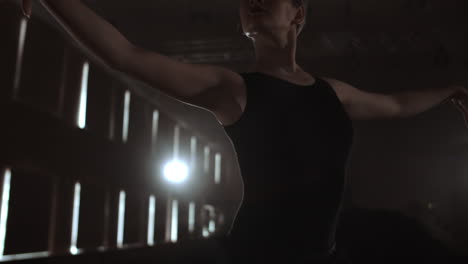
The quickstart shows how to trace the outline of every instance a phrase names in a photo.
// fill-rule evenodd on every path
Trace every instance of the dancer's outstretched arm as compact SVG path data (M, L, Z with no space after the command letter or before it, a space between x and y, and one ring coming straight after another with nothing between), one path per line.
M135 78L144 82L166 94L180 101L215 112L222 112L220 108L238 108L233 96L233 88L237 85L243 85L243 78L236 73L218 66L183 63L160 54L135 46L128 40L114 27L78 0L40 0L40 2L74 38L94 53L106 64L116 70L126 73ZM32 0L23 0L23 11L27 14L31 14Z
M458 109L462 111L468 126L468 90L464 87L460 85L454 85L438 89L413 90L389 94L373 93L360 90L347 83L333 79L328 78L324 78L333 86L350 116L354 120L386 119L397 118L403 118L413 116L426 111L442 103L450 101L456 105Z

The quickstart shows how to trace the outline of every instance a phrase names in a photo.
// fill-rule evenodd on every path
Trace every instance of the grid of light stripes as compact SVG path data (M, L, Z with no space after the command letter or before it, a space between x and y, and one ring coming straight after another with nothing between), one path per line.
M4 255L6 236L7 232L8 210L10 198L10 192L12 173L11 168L6 168L1 171L2 181L1 197L0 220L0 261L7 261L46 257L50 256L50 252L34 252L11 255ZM76 126L82 129L86 129L86 125L88 94L88 86L90 71L90 63L86 60L82 66L78 107L76 110ZM82 189L80 182L76 182L74 186L73 193L72 215L69 252L72 254L78 254L82 252L78 247L78 237L80 213L80 205ZM17 50L12 98L17 99L19 93L19 89L21 78L23 56L28 26L28 19L21 18L19 25L18 48ZM119 196L117 227L117 235L116 246L120 248L124 247L124 239L126 191L120 190ZM148 226L147 239L146 243L151 246L155 244L156 204L156 197L150 194L148 206ZM179 204L178 200L172 199L170 202L170 218L169 233L171 242L177 242L178 238ZM127 89L124 94L122 134L122 140L125 144L128 140L129 126L130 120L131 92ZM151 131L151 142L153 147L156 145L158 134L159 119L160 117L158 109L153 111ZM189 234L195 232L196 210L196 202L189 202L188 223ZM194 169L196 161L197 137L191 137L190 144L190 168ZM214 179L215 183L219 183L221 178L221 154L216 153L214 162L215 170L215 174ZM178 157L180 149L180 127L175 125L174 132L174 157ZM206 173L210 167L210 149L207 145L204 149L204 162L203 167ZM214 226L211 220L207 227L210 232L214 231ZM102 250L105 247L98 247Z

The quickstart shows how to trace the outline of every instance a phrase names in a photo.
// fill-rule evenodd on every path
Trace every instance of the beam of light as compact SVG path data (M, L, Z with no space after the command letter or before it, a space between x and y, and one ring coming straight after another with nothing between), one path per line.
M103 191L105 192L104 209L103 214L104 212L104 224L103 228L102 245L97 249L101 248L103 250L107 249L110 245L109 244L109 234L111 223L110 225L111 219L110 221L111 199L111 192L109 187L108 187Z
M50 256L51 255L50 252L46 251L42 252L34 252L30 253L14 254L10 255L0 256L0 260L1 262L16 261L33 259L46 258Z
M71 246L70 248L70 252L73 256L74 255L78 254L78 248L75 246Z
M118 217L117 236L117 247L119 248L123 247L124 233L124 228L125 208L125 202L126 194L124 191L120 191L119 196L119 200Z
M215 231L215 222L213 219L209 221L208 231L211 233L214 233Z
M196 164L196 160L197 152L196 154L197 148L197 138L194 136L191 137L190 146L190 168L192 172L194 171Z
M190 175L194 175L195 174L195 170L197 167L197 138L194 136L193 135L190 139L190 172L189 170Z
M83 66L82 73L81 85L80 92L80 96L78 112L78 124L77 124L79 128L84 129L86 126L87 101L88 84L89 74L89 63L85 62Z
M155 221L156 204L156 200L154 195L151 195L149 198L148 218L147 239L147 243L149 246L153 246L154 244Z
M79 217L80 203L80 199L81 187L80 183L76 183L75 185L74 192L73 209L72 216L72 226L71 239L70 250L71 254L75 254L74 255L78 253L77 243L78 235Z
M209 232L207 227L203 227L203 229L202 233L203 237L207 238L208 236L209 238Z
M188 227L189 233L193 233L195 229L195 204L194 202L190 202L189 204Z
M122 138L123 142L126 143L128 139L129 122L130 116L130 109L131 95L130 91L126 90L125 92L124 101L124 108L123 119Z
M58 181L56 177L54 177L53 180L51 196L50 216L49 220L50 219L48 227L48 249L52 251L54 249L57 225L57 215L58 199L59 201L58 194Z
M216 153L215 158L215 173L214 178L215 184L219 184L221 181L221 155L220 153Z
M110 106L109 125L108 130L109 140L113 141L115 137L116 117L116 110L115 112L116 104L116 96L117 92L115 88L112 88L111 93L111 102Z
M11 171L8 167L4 170L3 177L3 181L2 196L0 214L0 257L4 255L5 242L6 236L6 231L8 216L8 212L10 193L11 175Z
M181 183L185 181L188 177L188 168L186 164L177 160L173 160L165 165L163 173L165 178L170 182L173 183Z
M165 242L170 242L171 238L171 232L172 206L171 201L170 194L169 192L169 196L167 200L166 201L166 205L165 230Z
M202 231L203 237L207 237L211 235L211 233L214 233L215 231L215 220L216 214L214 206L210 205L204 205L203 208L205 212L208 212L208 220L209 218L208 226L203 226L203 230Z
M173 199L172 204L171 225L171 242L175 243L176 241L177 243L178 235L178 201Z
M175 126L174 131L174 141L173 158L176 159L179 157L180 133L180 128L179 126Z
M24 52L24 48L26 37L28 21L26 18L22 18L20 22L19 36L18 43L18 47L16 59L16 64L14 77L13 90L13 97L15 100L18 96L19 92L19 88L21 76L22 66L23 56Z
M159 112L158 110L154 110L153 112L152 125L152 147L154 148L156 145L158 133L159 117Z
M209 172L210 164L209 160L210 158L210 148L207 146L205 146L204 151L204 172L207 173Z

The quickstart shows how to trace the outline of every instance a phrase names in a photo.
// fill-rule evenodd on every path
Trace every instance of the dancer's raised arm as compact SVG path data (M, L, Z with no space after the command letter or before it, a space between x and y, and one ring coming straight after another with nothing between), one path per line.
M214 112L224 112L219 109L229 107L234 108L238 105L233 98L233 87L243 84L242 77L236 73L218 66L183 63L160 54L135 46L120 33L117 29L78 0L40 0L39 2L47 8L61 24L65 25L75 38L93 52L105 63L112 68L124 72L137 79L147 83L153 87L170 96L183 102L201 107ZM26 14L30 12L32 0L23 0L23 7Z

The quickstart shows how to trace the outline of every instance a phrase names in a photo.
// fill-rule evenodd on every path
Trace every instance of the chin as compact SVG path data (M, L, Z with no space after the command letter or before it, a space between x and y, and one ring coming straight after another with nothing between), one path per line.
M252 36L257 35L263 32L263 28L262 25L254 24L250 24L244 32L245 35L249 35Z

